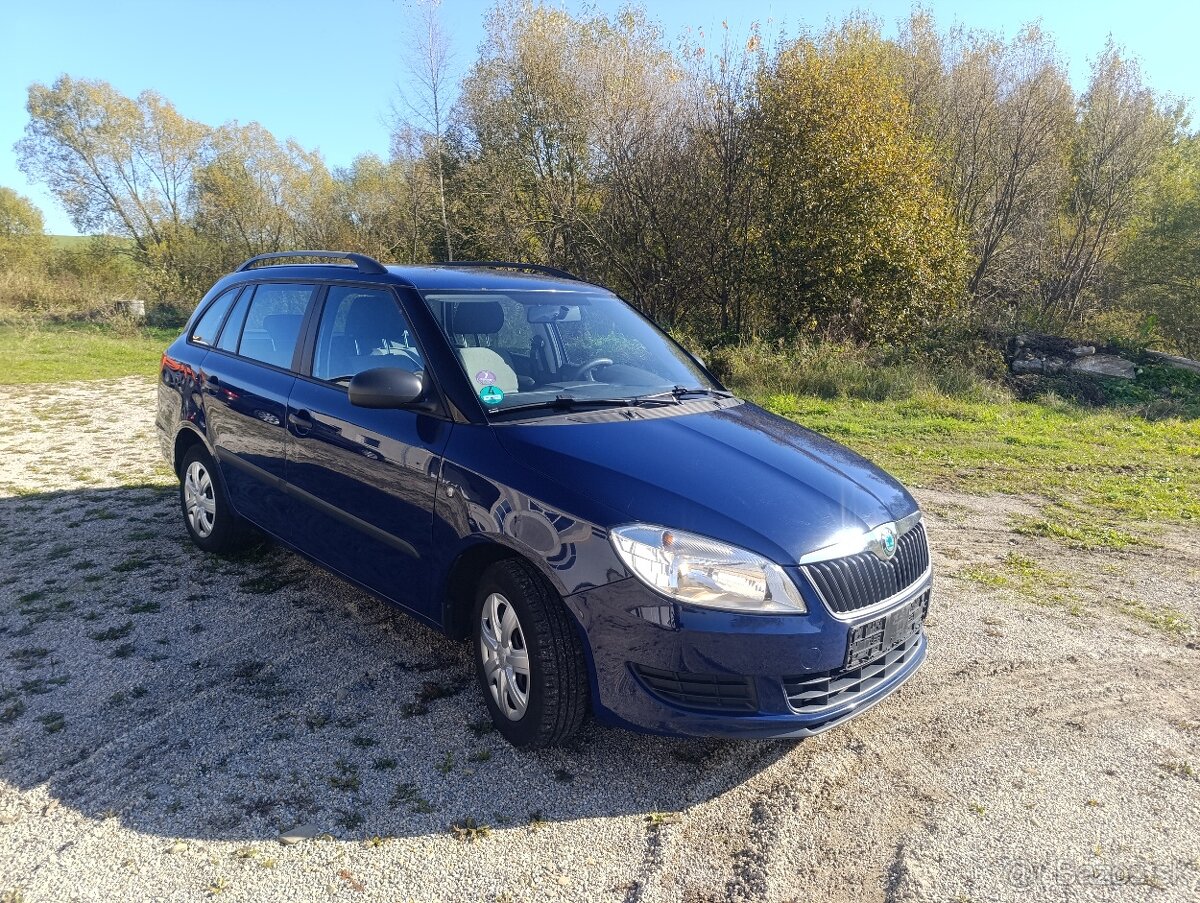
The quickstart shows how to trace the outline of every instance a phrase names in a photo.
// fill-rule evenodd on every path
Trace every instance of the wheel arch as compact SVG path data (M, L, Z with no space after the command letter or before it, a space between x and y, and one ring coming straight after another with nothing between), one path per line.
M451 563L442 582L442 629L450 638L463 639L469 635L471 627L471 611L474 601L474 591L485 570L496 562L509 559L519 560L532 567L546 583L562 599L564 589L547 571L545 563L513 546L493 540L475 542L460 550Z
M201 435L199 431L188 425L184 425L178 430L173 445L172 470L180 477L180 469L181 463L188 452L197 445L203 447L208 454L213 455L212 450L205 437Z

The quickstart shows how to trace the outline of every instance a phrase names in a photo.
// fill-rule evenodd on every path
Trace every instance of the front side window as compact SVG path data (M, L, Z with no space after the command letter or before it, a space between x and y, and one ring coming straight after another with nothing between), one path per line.
M318 327L312 375L319 379L338 382L347 381L363 370L381 367L397 367L415 372L424 370L423 359L410 326L391 292L348 286L332 286L329 291Z
M215 344L223 321L238 293L239 287L234 287L221 294L216 300L211 303L196 323L191 336L192 341L201 344L211 346Z
M264 283L256 286L248 308L237 351L239 355L284 368L290 367L308 303L315 286L286 283Z
M640 314L613 294L592 288L576 291L553 290L464 292L426 292L423 296L454 348L465 374L483 403L492 411L551 400L563 394L579 399L617 401L671 390L675 387L717 389L692 358Z

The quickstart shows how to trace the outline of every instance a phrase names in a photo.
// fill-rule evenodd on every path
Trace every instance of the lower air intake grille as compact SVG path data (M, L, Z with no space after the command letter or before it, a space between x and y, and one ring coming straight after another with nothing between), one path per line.
M815 673L796 677L783 677L783 685L790 707L798 714L814 713L850 701L873 690L893 677L916 655L922 640L921 632L917 632L899 646L860 667Z
M676 672L635 665L632 670L652 693L665 701L679 706L698 709L729 711L754 711L757 707L753 686L750 679L743 677L686 672Z
M838 614L851 613L870 606L896 595L919 579L929 566L929 552L924 525L919 523L897 540L896 553L890 561L883 561L872 552L865 552L840 558L803 565L803 571L833 613Z

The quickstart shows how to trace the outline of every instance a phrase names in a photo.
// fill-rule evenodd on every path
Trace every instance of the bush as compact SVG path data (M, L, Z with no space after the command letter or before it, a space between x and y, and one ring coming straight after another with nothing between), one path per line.
M182 303L167 301L158 301L148 304L145 323L147 327L175 330L182 328L195 305L190 306Z
M114 303L117 299L139 297L141 271L126 253L126 243L104 236L82 239L59 239L59 245L36 257L29 258L16 265L0 269L0 317L9 320L29 317L46 323L77 322L109 322L119 318Z
M27 314L46 321L69 319L92 319L102 317L107 298L96 285L87 280L72 276L51 276L39 269L0 271L0 307L6 308L6 314L11 317L15 313Z
M927 393L990 401L1008 399L1008 393L996 379L999 354L993 350L967 347L929 349L920 353L903 355L894 350L825 343L756 341L710 350L707 360L713 372L740 392L754 396L778 394L803 394L828 399L852 398L870 401L900 400Z

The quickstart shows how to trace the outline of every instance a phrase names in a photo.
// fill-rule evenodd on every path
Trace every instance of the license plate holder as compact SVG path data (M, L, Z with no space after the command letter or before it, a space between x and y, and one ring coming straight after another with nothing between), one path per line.
M928 593L924 593L884 616L849 629L845 668L850 669L859 667L887 653L919 632L926 616L928 603Z

